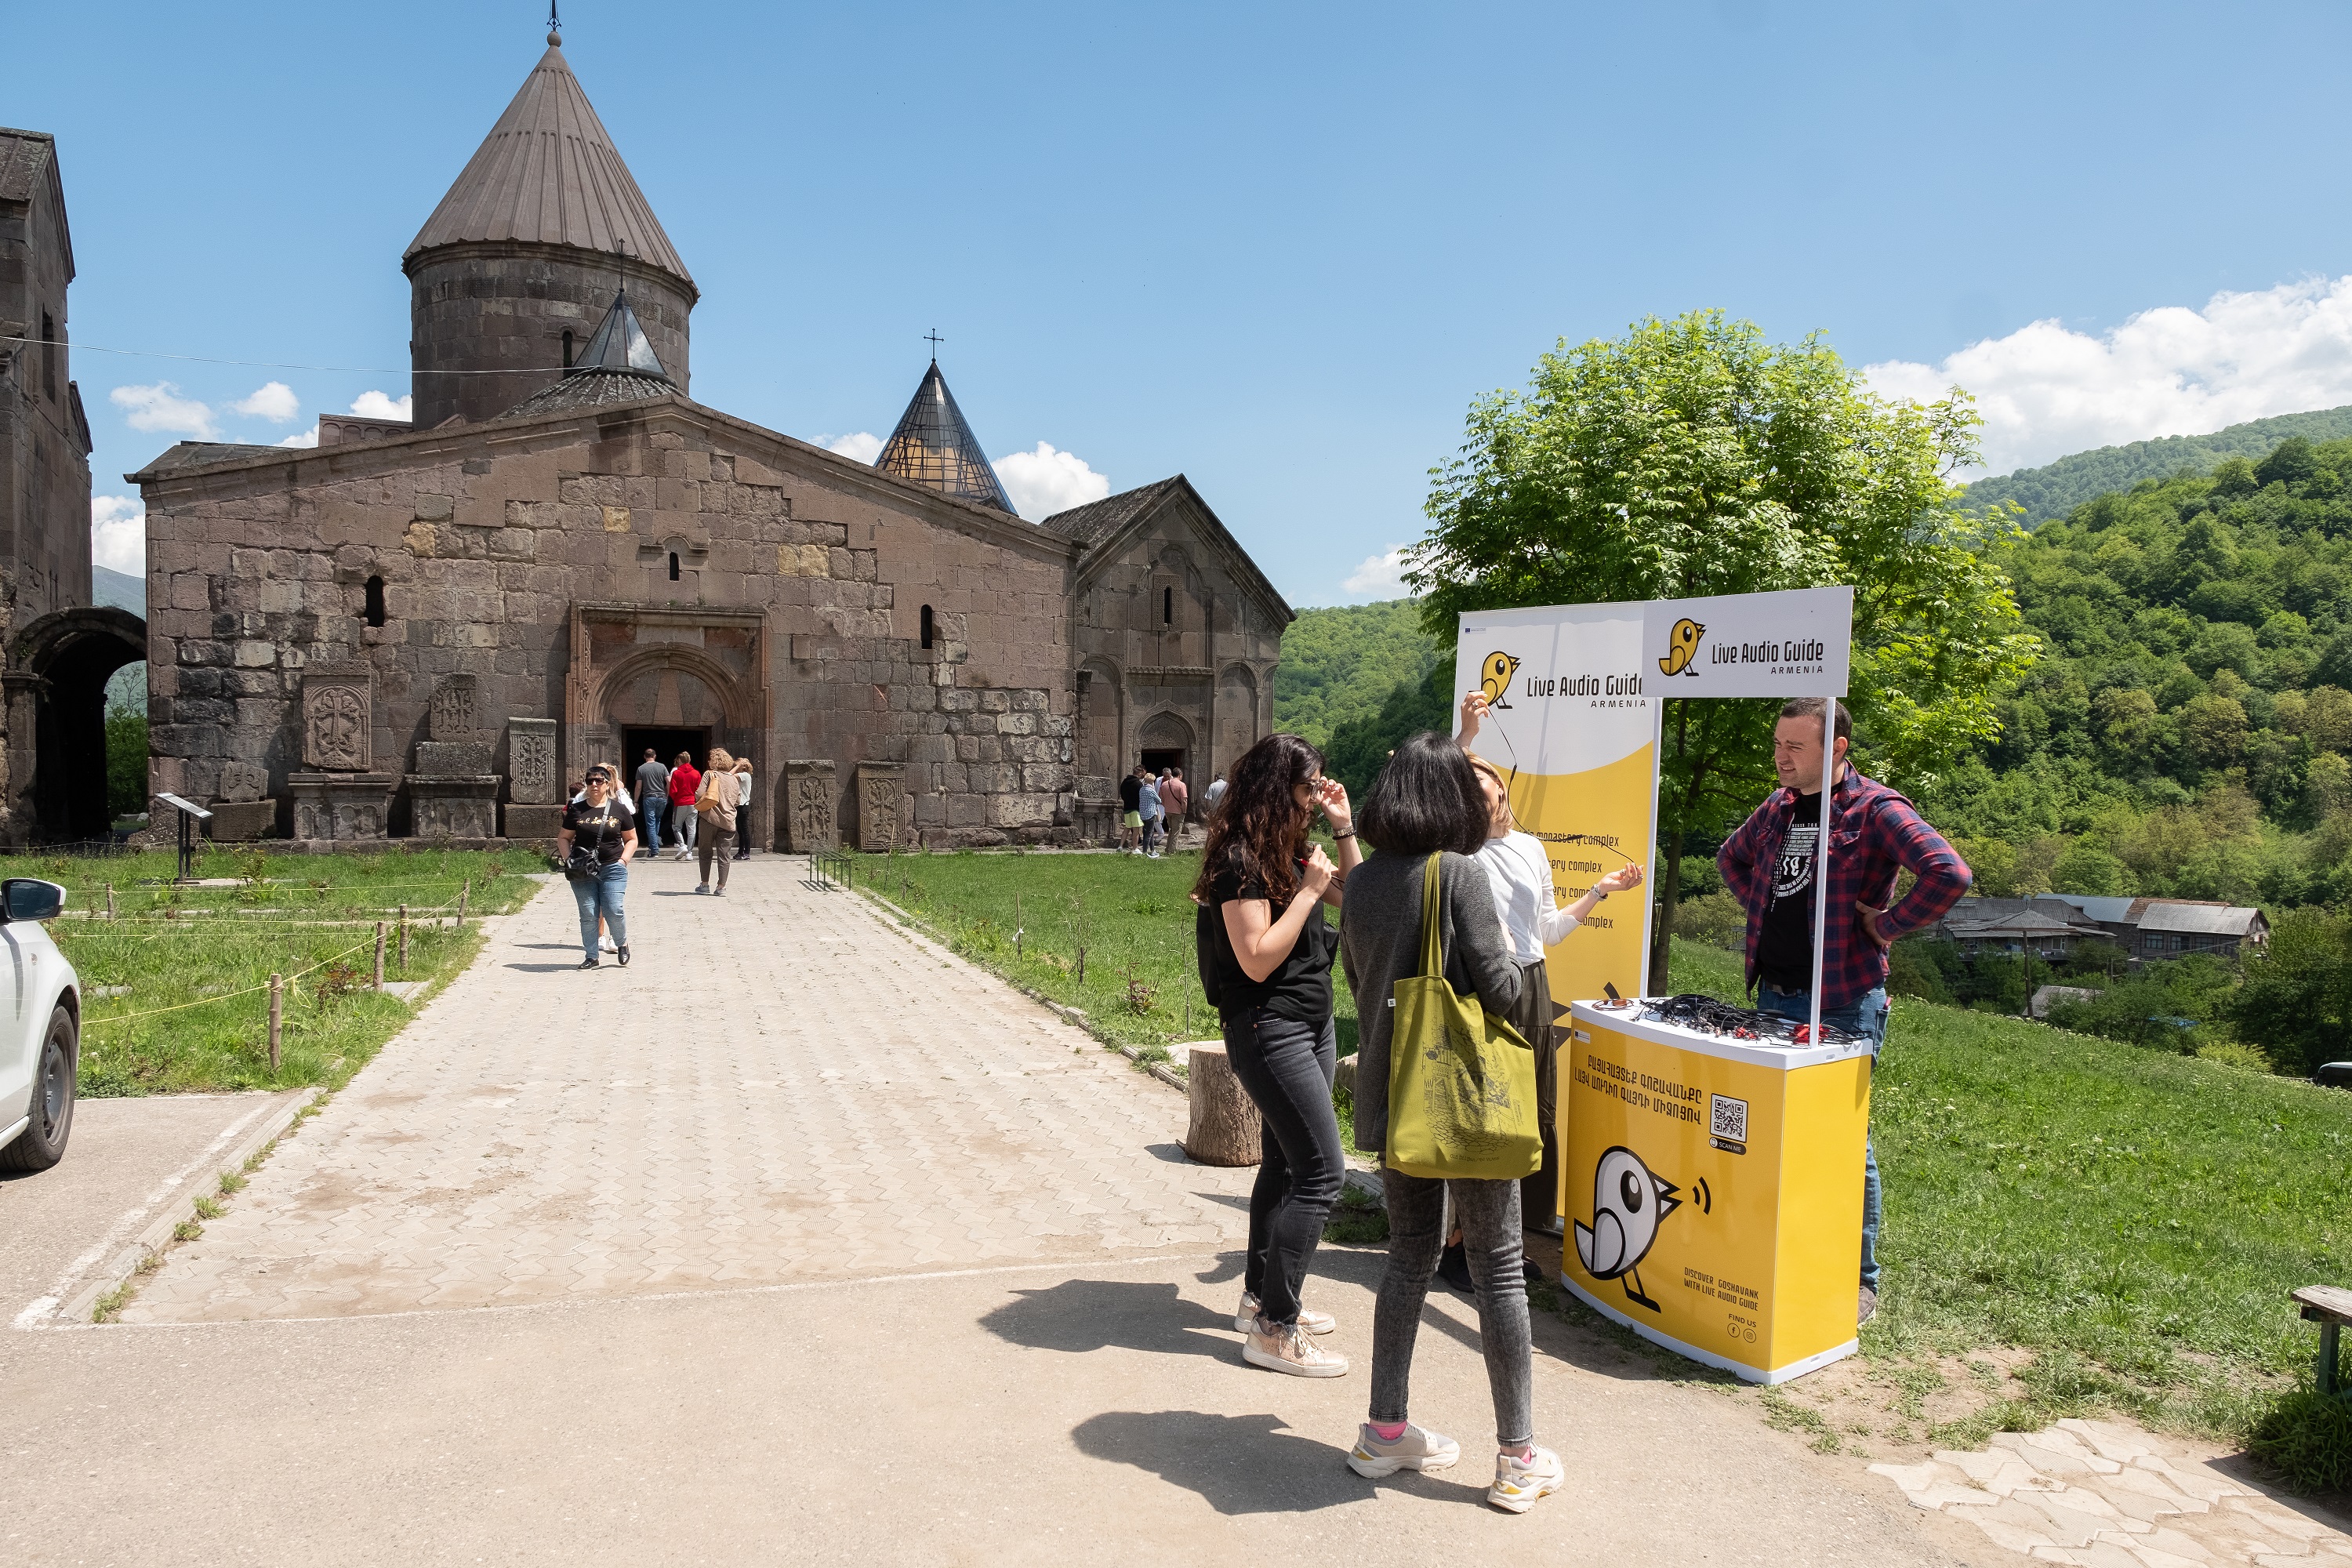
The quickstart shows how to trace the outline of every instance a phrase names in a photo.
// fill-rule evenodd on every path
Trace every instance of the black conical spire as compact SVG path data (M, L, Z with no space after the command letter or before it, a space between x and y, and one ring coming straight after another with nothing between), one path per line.
M934 359L894 432L875 462L876 468L956 498L1011 513L1016 510L950 393Z

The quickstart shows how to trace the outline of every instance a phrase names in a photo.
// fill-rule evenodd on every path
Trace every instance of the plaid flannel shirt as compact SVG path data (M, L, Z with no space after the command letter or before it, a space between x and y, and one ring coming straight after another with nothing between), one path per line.
M1900 868L1909 868L1918 879L1907 895L1882 919L1880 929L1890 940L1934 925L1947 914L1972 883L1972 873L1947 841L1924 821L1906 797L1850 767L1832 789L1826 942L1823 954L1822 1006L1826 1010L1849 1006L1885 982L1889 959L1862 927L1857 907L1885 908ZM1717 865L1727 886L1747 913L1746 977L1751 994L1758 983L1757 960L1762 920L1770 907L1773 871L1800 796L1783 786L1774 791L1717 852Z

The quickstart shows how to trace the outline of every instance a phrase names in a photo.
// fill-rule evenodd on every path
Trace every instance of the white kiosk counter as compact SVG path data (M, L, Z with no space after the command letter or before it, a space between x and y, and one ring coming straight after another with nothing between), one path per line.
M1597 1311L1678 1352L1759 1384L1782 1383L1853 1352L1855 1349L1863 1177L1872 1066L1869 1042L1833 1033L1809 1044L1803 1031L1757 1029L1753 1037L1647 1017L1659 1002L1574 1003L1570 1040L1561 1049L1563 1211L1568 1219L1561 1282Z

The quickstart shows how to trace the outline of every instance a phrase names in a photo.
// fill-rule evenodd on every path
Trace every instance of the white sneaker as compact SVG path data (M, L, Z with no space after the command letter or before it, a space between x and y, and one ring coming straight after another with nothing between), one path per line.
M618 946L608 933L600 936L600 951L605 952L618 952Z
M1306 1332L1318 1335L1330 1334L1336 1328L1336 1321L1330 1314L1306 1308L1302 1305L1297 1319L1297 1326ZM1244 1290L1234 1319L1234 1326L1237 1331L1247 1333L1254 1331L1261 1306L1260 1298Z
M1558 1455L1539 1447L1533 1448L1533 1458L1525 1462L1507 1451L1497 1453L1495 1480L1486 1499L1494 1507L1516 1513L1528 1512L1538 1500L1564 1487L1564 1470Z
M1428 1471L1447 1468L1460 1458L1460 1445L1453 1439L1410 1424L1393 1443L1382 1441L1369 1424L1360 1425L1359 1437L1346 1462L1356 1474L1370 1479L1381 1479L1402 1470Z
M1272 1324L1257 1319L1244 1344L1244 1359L1252 1365L1294 1376L1322 1378L1343 1376L1350 1368L1346 1357L1317 1347L1295 1324Z

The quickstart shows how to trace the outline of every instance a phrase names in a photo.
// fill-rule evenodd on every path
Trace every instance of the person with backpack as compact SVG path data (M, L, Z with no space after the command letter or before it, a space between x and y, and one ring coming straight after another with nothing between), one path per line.
M1474 997L1488 1017L1508 1018L1519 999L1523 978L1496 913L1490 880L1475 856L1486 841L1490 813L1468 756L1447 736L1426 731L1410 737L1392 752L1367 797L1361 830L1377 852L1351 875L1341 957L1360 1017L1354 1133L1359 1149L1383 1154L1382 1184L1391 1230L1388 1260L1375 1306L1370 1408L1347 1463L1365 1478L1447 1468L1460 1458L1460 1444L1408 1420L1409 1375L1422 1313L1441 1252L1449 1198L1461 1224L1476 1291L1479 1333L1496 1416L1497 1452L1489 1504L1520 1513L1565 1484L1559 1456L1534 1444L1530 1329L1522 1255L1521 1182L1518 1176L1442 1180L1398 1169L1396 1133L1407 1116L1426 1117L1423 1104L1391 1101L1392 1034L1401 1007L1383 1005L1423 971L1424 903L1435 902L1438 967L1454 996ZM1533 1162L1532 1103L1524 1107ZM1435 859L1434 891L1426 879Z
M1303 1308L1299 1294L1344 1175L1344 1156L1330 1092L1338 1053L1330 970L1336 944L1323 906L1339 906L1346 879L1360 859L1345 786L1323 774L1321 752L1299 736L1278 732L1256 743L1234 766L1229 807L1213 822L1194 889L1197 959L1205 995L1216 1008L1233 1074L1262 1114L1262 1157L1253 1190L1243 1292L1234 1325L1245 1334L1244 1359L1253 1365L1292 1375L1331 1378L1349 1371L1348 1360L1312 1342L1337 1327L1330 1314ZM1333 828L1337 864L1307 837L1318 810Z
M682 751L675 760L669 774L667 796L673 815L673 835L676 844L676 859L682 861L691 858L697 837L697 814L695 803L703 775L693 765L690 752Z

